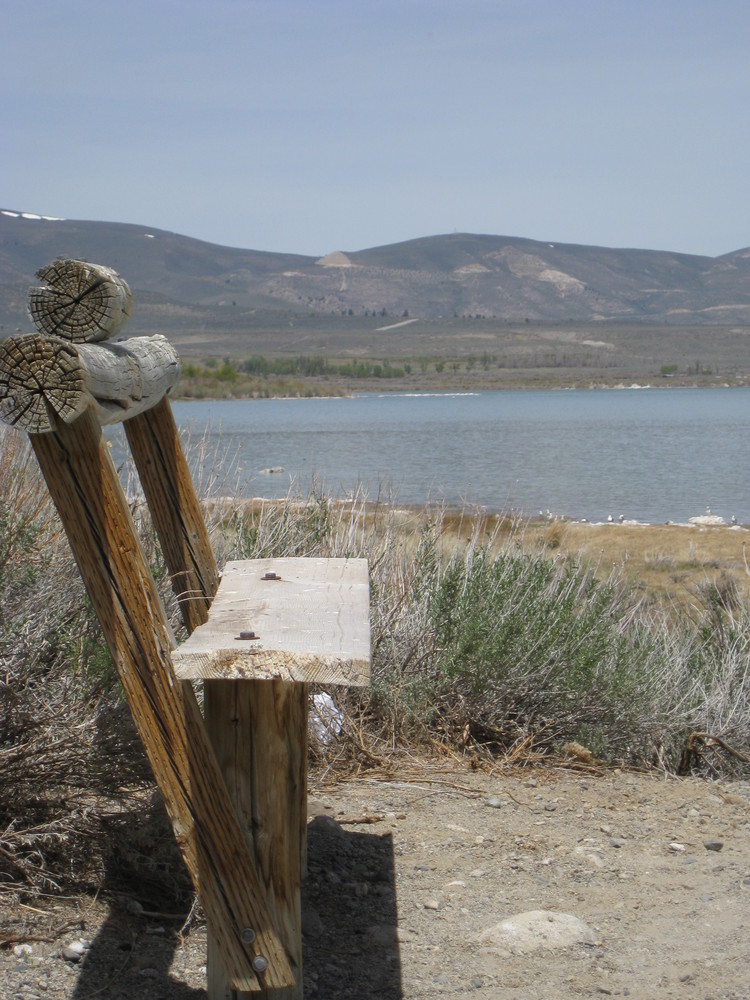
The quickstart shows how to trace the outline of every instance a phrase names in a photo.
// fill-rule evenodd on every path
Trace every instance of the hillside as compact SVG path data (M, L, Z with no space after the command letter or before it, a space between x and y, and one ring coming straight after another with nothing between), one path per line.
M733 343L711 344L721 359L737 350L737 364L745 365L745 325L750 326L750 248L714 258L659 251L582 246L491 235L449 234L356 251L334 251L320 258L223 247L141 225L42 218L6 209L0 212L0 335L30 328L24 305L37 268L62 254L113 265L134 290L135 308L128 330L131 334L161 330L185 353L244 355L254 352L326 351L361 356L456 355L493 350L523 340L525 354L556 351L555 343L588 345L589 350L631 354L645 339L645 328L661 328L658 350L646 349L649 364L683 354L687 344L675 341L677 330L684 330L695 358L693 343L707 344L697 328L722 328ZM541 340L532 344L534 331L542 330ZM560 336L550 329L565 326ZM569 324L581 329L571 334Z

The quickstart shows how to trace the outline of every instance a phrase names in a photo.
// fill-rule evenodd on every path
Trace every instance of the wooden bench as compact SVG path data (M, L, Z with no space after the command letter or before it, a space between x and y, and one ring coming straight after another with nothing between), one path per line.
M5 421L26 430L65 529L167 809L183 857L203 906L209 930L208 995L213 1000L251 996L302 998L300 884L305 849L308 684L366 685L370 666L368 570L365 560L301 559L228 563L221 581L167 397L181 374L177 353L162 336L102 344L128 319L132 299L127 284L110 268L61 259L38 273L44 284L30 293L30 313L40 333L10 338L0 343L0 414ZM118 421L123 424L189 638L177 647L101 430L102 425ZM204 713L200 709L192 684L204 681Z

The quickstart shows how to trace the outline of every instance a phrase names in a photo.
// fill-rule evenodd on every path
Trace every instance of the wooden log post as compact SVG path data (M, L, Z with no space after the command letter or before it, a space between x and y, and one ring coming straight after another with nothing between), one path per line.
M231 991L214 934L208 936L207 1000L249 1000L256 997L272 1000L303 1000L300 875L307 829L307 716L308 688L307 684L260 680L213 680L204 682L204 711L207 730L246 839L251 848L274 922L285 948L296 983L286 989L256 993Z
M307 746L306 742L308 685L258 681L213 680L204 680L204 715L206 728L248 847L252 852L274 924L278 930L296 982L288 989L257 993L232 990L221 956L219 944L211 927L208 934L207 991L209 1000L234 1000L269 996L276 1000L298 1000L302 995L301 915L300 880L306 845ZM219 574L169 403L165 400L123 424L159 538L185 626L189 633L208 620L209 610L218 586Z
M124 426L128 441L166 562L173 590L178 601L185 626L189 633L207 620L210 606L218 587L219 575L208 534L168 399L164 398L152 408L126 421Z
M202 717L190 685L176 681L170 660L173 641L150 570L139 543L125 498L94 414L89 411L72 424L61 423L55 432L31 436L31 442L52 495L126 693L133 717L170 815L177 841L221 950L221 959L233 988L250 991L285 987L295 981L266 905L265 897L204 729Z

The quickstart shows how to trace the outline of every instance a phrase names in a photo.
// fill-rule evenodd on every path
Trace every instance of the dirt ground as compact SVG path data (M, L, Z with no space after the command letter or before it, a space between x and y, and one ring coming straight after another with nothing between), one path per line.
M308 874L303 887L304 997L394 1000L469 995L479 1000L615 996L720 1000L750 999L750 782L715 781L614 771L599 773L539 767L489 773L458 765L412 764L388 780L361 777L336 786L315 782L309 796ZM185 915L139 912L139 900L117 896L110 898L49 898L1 904L0 995L8 1000L85 1000L89 998L195 1000L205 997L205 928L199 916L185 926ZM85 948L80 962L64 959L62 948L82 939ZM557 932L573 932L570 940L553 938Z

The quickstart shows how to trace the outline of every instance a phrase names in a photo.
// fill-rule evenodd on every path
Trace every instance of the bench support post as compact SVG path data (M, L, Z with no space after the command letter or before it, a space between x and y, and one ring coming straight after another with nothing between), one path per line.
M207 730L242 828L255 858L259 877L265 886L268 905L297 983L295 987L259 993L229 992L213 939L209 936L207 1000L250 1000L254 997L267 997L276 1000L299 1000L303 997L301 939L301 903L300 890L302 846L306 837L307 685L276 680L204 681L204 710Z

